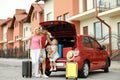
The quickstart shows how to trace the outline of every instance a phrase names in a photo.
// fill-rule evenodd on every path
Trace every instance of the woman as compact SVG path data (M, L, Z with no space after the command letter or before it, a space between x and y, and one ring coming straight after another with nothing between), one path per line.
M40 28L42 28L40 31L40 36L42 40L41 42L42 46L42 53L43 57L42 70L42 75L43 73L42 77L44 78L48 78L49 77L45 74L46 68L46 60L45 62L46 58L46 51L45 50L47 42L46 44L47 40L50 44L51 41L49 35L50 37L50 33L44 28L43 29L41 25Z
M40 74L38 73L39 63L39 57L42 57L42 47L41 40L39 27L35 27L34 30L34 32L32 36L30 37L29 42L30 55L32 62L32 75L36 77L40 77Z

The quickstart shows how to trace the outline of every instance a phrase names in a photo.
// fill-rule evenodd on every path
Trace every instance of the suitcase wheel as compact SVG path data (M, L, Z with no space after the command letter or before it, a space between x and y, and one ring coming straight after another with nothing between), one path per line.
M77 80L77 78L74 79Z
M77 80L77 78L74 78L74 80ZM66 76L66 80L68 79Z
M24 77L24 75L21 76Z
M66 80L68 79L66 76Z

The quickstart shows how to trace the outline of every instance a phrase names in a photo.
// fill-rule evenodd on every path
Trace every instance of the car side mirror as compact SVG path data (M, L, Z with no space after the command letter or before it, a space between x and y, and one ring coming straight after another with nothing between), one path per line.
M105 50L106 48L105 44L104 46L103 44L101 47L102 50Z

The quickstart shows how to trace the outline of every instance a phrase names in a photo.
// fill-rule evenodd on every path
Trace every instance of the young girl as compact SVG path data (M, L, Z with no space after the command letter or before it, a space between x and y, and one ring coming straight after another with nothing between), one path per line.
M52 58L52 50L50 45L49 44L46 48L47 53L47 57L50 58Z
M50 61L50 65L51 67L50 71L56 71L56 61L58 57L59 59L58 49L57 45L58 47L58 43L56 39L53 39L51 42L51 43L50 47L52 51L50 52L52 53L47 52L51 55L49 57Z

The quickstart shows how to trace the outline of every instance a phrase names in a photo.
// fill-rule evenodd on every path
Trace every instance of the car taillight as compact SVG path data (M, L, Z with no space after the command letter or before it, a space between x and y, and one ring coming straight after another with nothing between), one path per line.
M74 56L78 56L80 51L79 50L75 50Z

